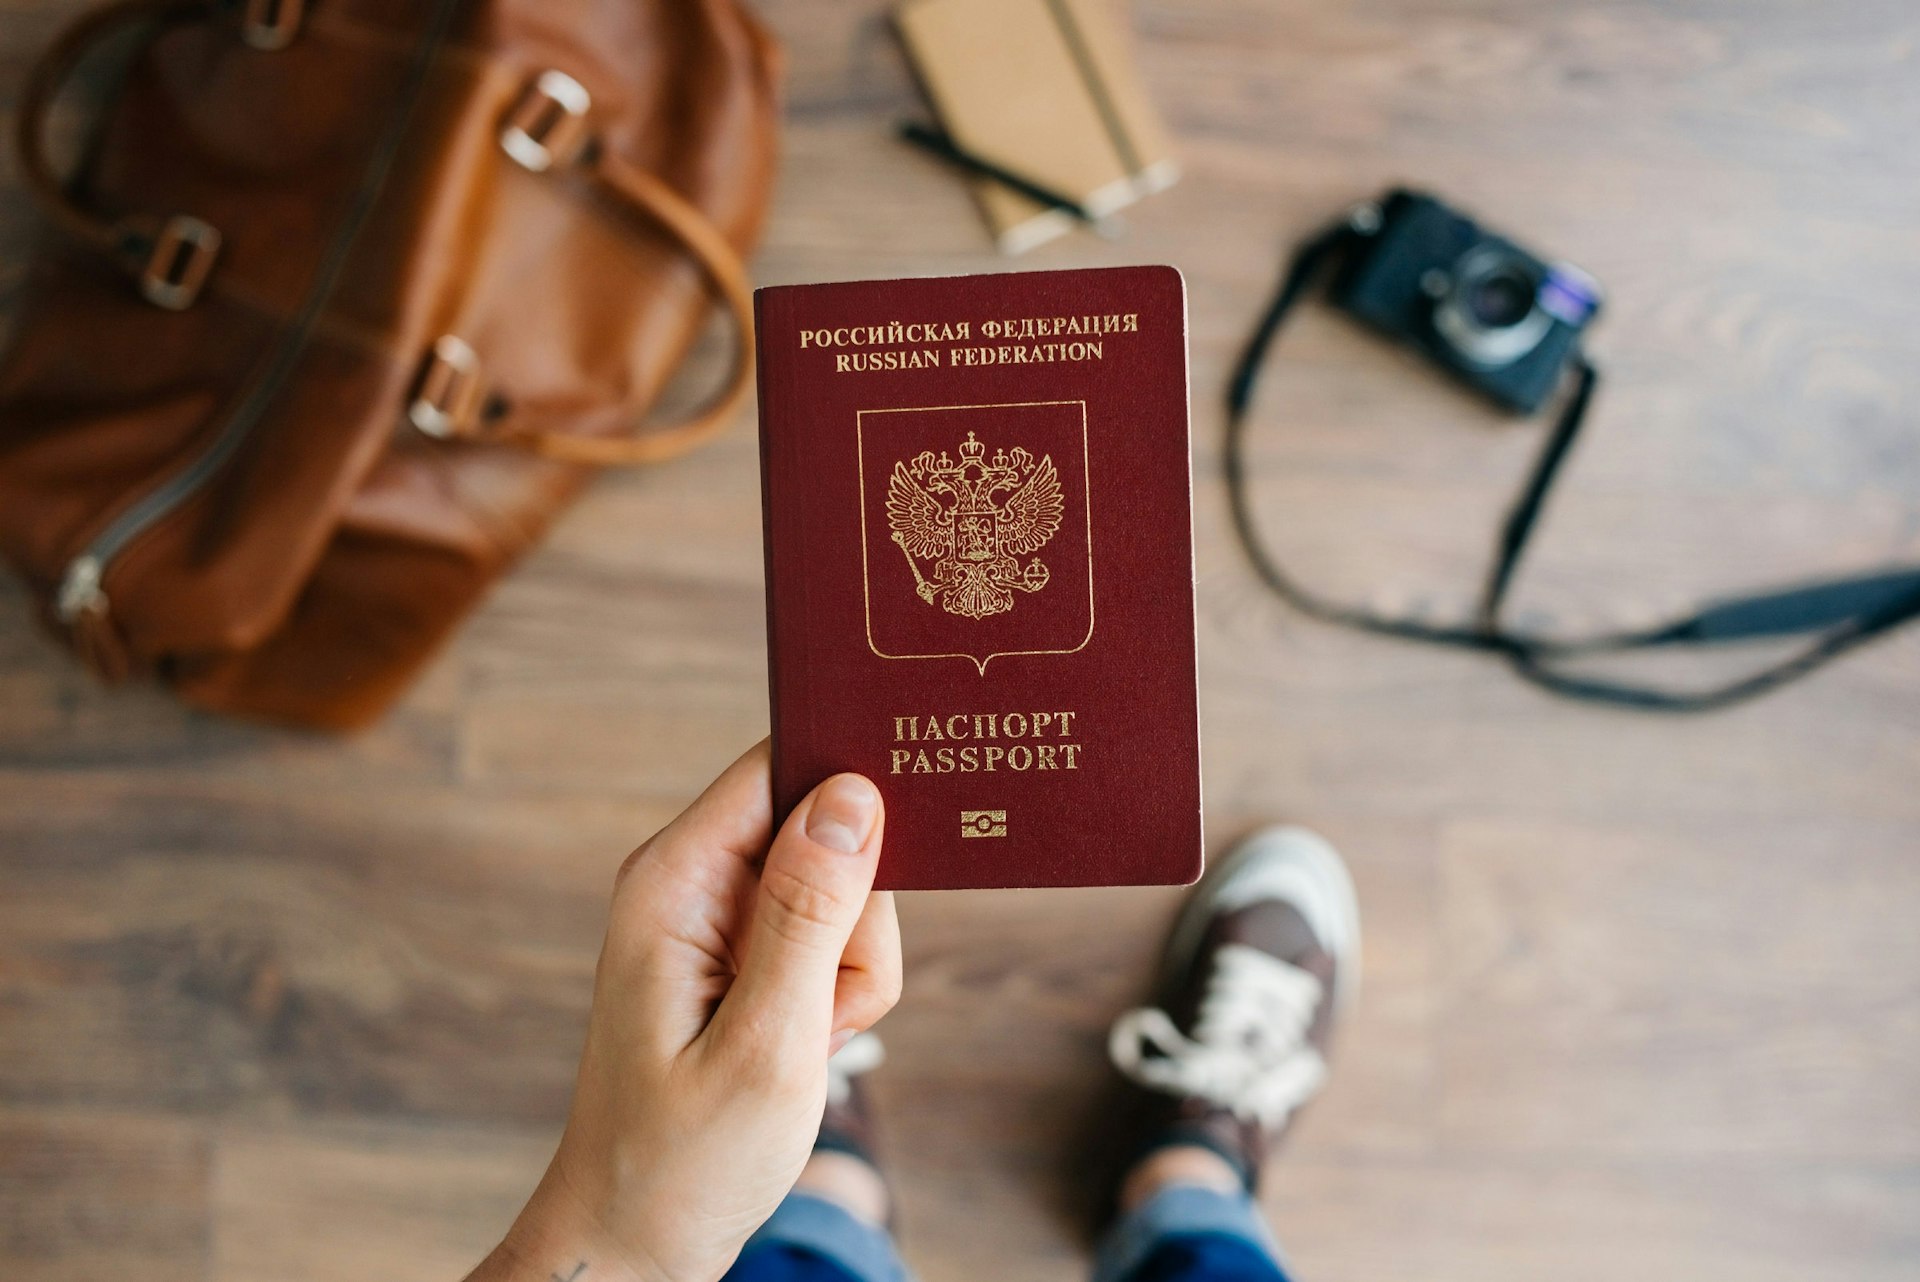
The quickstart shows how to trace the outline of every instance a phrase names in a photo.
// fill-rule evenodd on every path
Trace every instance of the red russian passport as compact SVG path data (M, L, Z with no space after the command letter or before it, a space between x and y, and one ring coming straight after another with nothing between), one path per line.
M1195 880L1202 857L1184 282L1172 267L1129 267L761 288L756 298L775 811L782 818L816 783L841 770L869 775L885 797L886 831L878 886L895 889L1171 884Z

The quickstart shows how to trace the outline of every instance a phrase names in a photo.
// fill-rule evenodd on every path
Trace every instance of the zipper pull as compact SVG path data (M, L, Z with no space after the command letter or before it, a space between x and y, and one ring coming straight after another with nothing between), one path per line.
M76 625L83 617L95 615L104 616L109 609L109 601L101 586L103 567L100 558L91 554L83 554L72 561L67 567L55 599L56 613L61 622L71 627Z
M107 683L117 683L130 675L132 665L126 644L109 619L109 600L101 585L105 562L99 556L89 553L77 557L68 565L54 602L57 618L70 629L72 645L82 661Z

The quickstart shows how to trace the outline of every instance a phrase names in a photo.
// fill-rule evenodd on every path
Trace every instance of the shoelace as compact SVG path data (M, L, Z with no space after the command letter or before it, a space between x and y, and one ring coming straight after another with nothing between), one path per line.
M1144 1088L1181 1097L1195 1097L1266 1128L1278 1127L1319 1089L1327 1070L1322 1056L1307 1040L1307 1032L1326 993L1322 982L1313 974L1253 947L1227 943L1217 950L1191 1035L1184 1034L1163 1009L1142 1007L1122 1014L1110 1032L1109 1053L1118 1071Z
M884 1047L876 1034L863 1032L852 1039L828 1061L828 1102L835 1105L844 1104L850 1096L853 1078L878 1068L885 1059Z

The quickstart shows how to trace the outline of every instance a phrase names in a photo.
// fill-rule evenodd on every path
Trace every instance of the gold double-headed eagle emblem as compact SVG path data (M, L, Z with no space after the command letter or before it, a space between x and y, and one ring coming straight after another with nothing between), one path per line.
M1050 572L1036 554L1061 527L1064 509L1061 485L1050 454L1036 458L1024 448L996 449L990 458L972 431L958 448L959 458L925 449L909 461L895 462L885 503L893 541L902 549L912 570L918 596L954 615L979 619L1013 609L1016 592L1035 593L1046 587ZM921 562L933 563L923 574Z

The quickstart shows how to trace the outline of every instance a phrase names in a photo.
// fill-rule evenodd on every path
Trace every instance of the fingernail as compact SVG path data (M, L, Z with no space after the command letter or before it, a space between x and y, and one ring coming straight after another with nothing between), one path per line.
M869 781L857 775L839 775L829 780L817 794L808 815L805 830L809 838L818 844L843 853L855 853L862 849L871 833L878 813L879 799L877 791Z
M857 1030L849 1028L840 1030L834 1033L830 1039L829 1048L829 1058L835 1055L847 1045L857 1034Z

